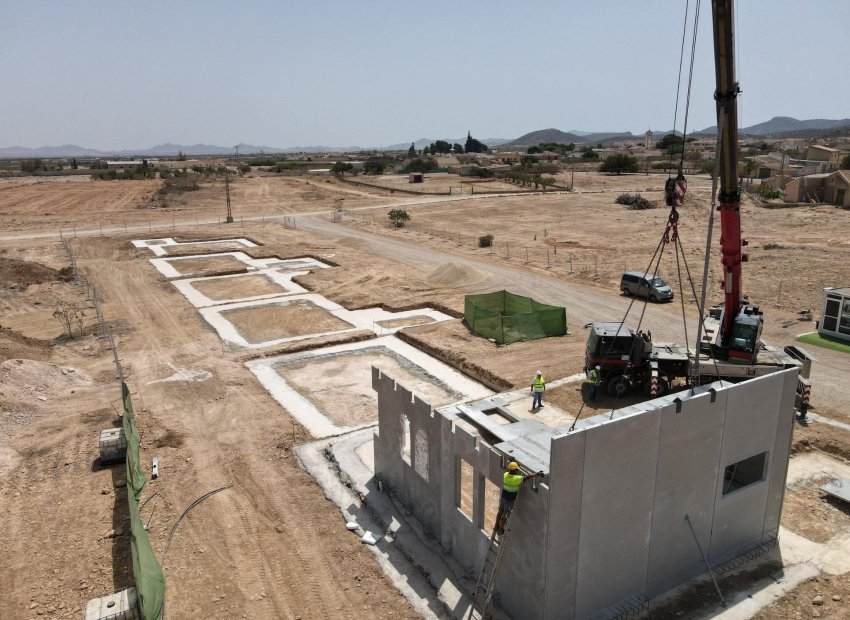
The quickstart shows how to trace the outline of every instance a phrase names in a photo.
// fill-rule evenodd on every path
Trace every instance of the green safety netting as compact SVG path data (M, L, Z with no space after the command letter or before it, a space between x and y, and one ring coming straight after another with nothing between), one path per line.
M132 403L127 385L122 382L122 394L124 411L123 428L127 443L126 462L127 493L128 497L130 521L130 541L134 576L143 619L148 620L159 620L162 616L165 586L161 567L155 556L139 513L139 499L146 482L141 466L139 453L140 441L135 425Z
M531 298L517 295L503 290L486 294L465 296L465 322L470 329L481 336L492 339L501 344L505 344L567 334L566 308L540 303Z

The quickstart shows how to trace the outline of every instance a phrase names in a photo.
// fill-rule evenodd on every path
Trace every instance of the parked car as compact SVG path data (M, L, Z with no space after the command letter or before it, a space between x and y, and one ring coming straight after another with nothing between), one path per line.
M632 295L640 297L644 297L653 302L673 300L673 292L671 287L661 278L653 274L642 272L627 272L622 275L620 286L623 295L629 296Z

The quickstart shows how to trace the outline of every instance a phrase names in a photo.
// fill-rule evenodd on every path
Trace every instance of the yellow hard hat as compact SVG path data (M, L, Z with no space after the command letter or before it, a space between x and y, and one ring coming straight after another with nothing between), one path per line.
M511 461L510 463L509 461L507 468L512 471L518 470L519 466L515 461Z

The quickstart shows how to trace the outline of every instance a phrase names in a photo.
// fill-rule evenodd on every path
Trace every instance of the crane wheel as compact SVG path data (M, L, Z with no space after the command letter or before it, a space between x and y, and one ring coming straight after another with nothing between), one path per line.
M609 395L616 398L627 395L632 390L632 383L624 376L621 375L610 378L606 387Z

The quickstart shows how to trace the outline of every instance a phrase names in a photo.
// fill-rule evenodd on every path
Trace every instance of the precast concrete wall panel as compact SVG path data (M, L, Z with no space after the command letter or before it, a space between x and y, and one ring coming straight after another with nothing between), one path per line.
M441 536L444 545L450 546L453 554L463 566L472 566L476 571L480 569L486 550L487 539L476 523L480 513L480 496L478 480L482 465L486 460L480 453L477 444L477 437L458 425L452 425L451 429L444 429L444 460L442 494L443 525ZM468 518L458 506L461 482L460 477L460 458L471 465L474 470L472 496L473 514Z
M532 490L530 483L525 483L521 490L510 520L510 533L507 539L505 552L496 581L496 587L500 595L499 605L511 618L544 618L544 601L547 528L549 511L548 506L549 489L541 484L536 492Z
M583 486L576 601L576 617L585 618L631 596L645 591L651 518L655 484L661 416L657 409L587 429Z
M404 463L405 485L408 504L412 506L420 522L432 533L439 531L440 523L440 508L439 493L435 492L436 486L435 481L439 482L442 478L442 461L440 457L440 424L433 414L428 404L414 396L412 402L407 406L406 413L408 418L411 441L411 466ZM417 453L414 442L417 435L425 440L424 452ZM420 458L426 462L419 463L416 458ZM402 437L399 443L399 450L401 450ZM427 478L422 474L427 474Z
M580 432L554 438L551 444L549 514L548 539L546 545L546 571L544 600L545 610L543 617L548 619L575 618L576 583L578 567L576 561L578 557L582 506L586 433Z
M702 574L705 570L698 547L685 516L690 516L700 546L705 550L709 548L717 482L719 474L718 455L720 451L726 407L726 393L718 393L714 403L708 393L684 400L679 413L675 404L666 405L661 410L661 425L658 452L658 470L652 514L652 525L649 549L649 565L645 595L651 598L667 591L685 580Z
M718 389L718 394L728 393L719 468L719 475L716 485L716 504L712 529L712 539L708 554L713 565L724 561L743 551L744 547L760 542L763 532L765 510L768 494L768 478L775 459L773 451L776 441L777 413L782 403L783 379L781 373L774 373L730 388L726 387ZM762 453L768 452L763 480L723 495L725 467Z
M794 426L794 406L799 373L794 369L782 373L783 378L781 411L777 426L777 431L773 451L772 467L769 473L769 485L767 503L763 530L765 535L778 530L785 489L785 481L787 477L787 471Z

